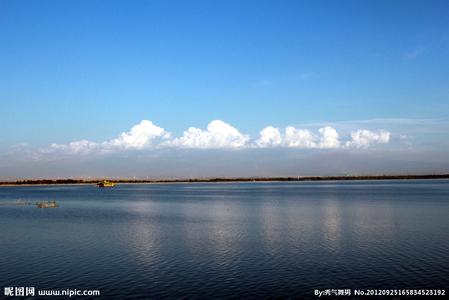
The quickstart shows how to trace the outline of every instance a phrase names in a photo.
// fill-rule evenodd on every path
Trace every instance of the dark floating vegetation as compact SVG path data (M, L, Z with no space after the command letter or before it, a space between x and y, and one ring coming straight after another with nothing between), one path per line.
M17 206L21 206L32 205L32 202L28 201L25 201L20 199L16 201L13 203Z
M272 177L259 177L209 178L197 178L175 179L108 179L107 182L112 184L123 183L193 183L236 182L247 182L286 181L293 182L298 181L335 181L358 180L401 180L424 179L449 179L449 174L428 174L426 175L378 175L356 176L324 176ZM30 179L25 180L7 181L1 181L0 185L40 185L67 184L96 184L100 181L105 181L97 179L93 180L75 179L38 179L34 180Z
M0 205L7 205L20 206L18 207L25 206L35 206L38 208L55 208L59 206L56 201L39 201L35 202L27 201L20 199L19 200L13 201L4 201L0 203Z

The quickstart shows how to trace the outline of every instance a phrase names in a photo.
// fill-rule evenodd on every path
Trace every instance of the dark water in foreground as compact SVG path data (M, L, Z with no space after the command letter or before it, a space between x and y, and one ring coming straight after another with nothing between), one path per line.
M293 183L172 184L148 185L120 185L112 189L100 189L93 186L48 186L0 187L0 298L5 286L31 286L42 289L99 289L105 298L226 297L263 298L275 296L284 297L313 297L313 289L338 288L449 288L449 180L418 180L414 181L392 181ZM34 206L17 206L12 203L20 198L24 201L56 200L61 207L54 209L39 209Z

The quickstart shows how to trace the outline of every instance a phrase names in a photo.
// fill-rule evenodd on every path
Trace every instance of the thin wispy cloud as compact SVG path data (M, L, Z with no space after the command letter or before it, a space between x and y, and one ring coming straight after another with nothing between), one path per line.
M423 46L419 46L407 52L403 55L403 59L408 60L412 60L416 59L420 56L425 52L425 48Z
M318 76L318 74L314 72L303 72L305 73L301 73L299 77L302 80L306 80L314 78L317 78Z
M263 79L258 81L253 85L256 87L269 87L273 85L273 82L271 80Z

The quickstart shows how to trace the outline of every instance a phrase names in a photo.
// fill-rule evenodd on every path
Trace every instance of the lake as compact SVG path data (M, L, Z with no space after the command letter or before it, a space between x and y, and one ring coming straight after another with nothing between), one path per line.
M416 180L390 181L229 183L167 184L125 184L103 189L90 185L0 186L0 294L4 287L29 286L38 289L99 289L103 298L237 298L297 297L312 298L315 289L393 289L412 288L449 289L449 180ZM40 200L57 200L58 208L40 209L30 204ZM30 205L15 205L18 200Z

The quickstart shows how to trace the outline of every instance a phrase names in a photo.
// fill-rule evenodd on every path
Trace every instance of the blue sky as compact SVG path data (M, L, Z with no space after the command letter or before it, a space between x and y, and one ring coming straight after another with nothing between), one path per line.
M0 0L0 123L2 130L0 149L4 153L20 144L33 149L42 149L54 143L63 145L75 141L86 140L98 143L112 140L144 120L150 120L177 139L191 126L204 129L213 120L222 120L256 140L260 130L268 126L282 129L289 126L307 128L317 124L339 129L352 122L357 124L339 134L350 139L351 130L368 129L373 131L384 130L391 134L389 145L408 136L407 148L424 144L436 151L444 147L449 109L449 1L140 1L12 1ZM430 124L423 135L416 132L422 123ZM398 125L397 120L405 120L403 126ZM396 151L403 149L397 144Z

